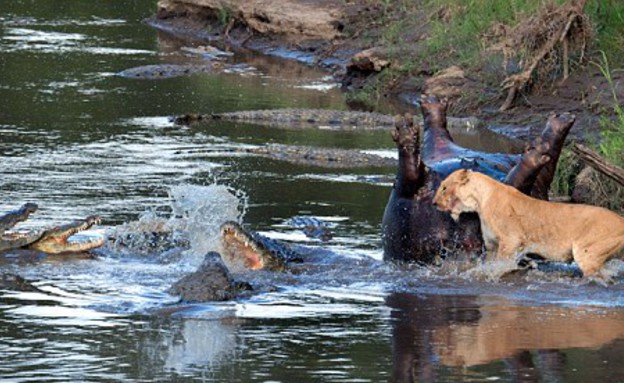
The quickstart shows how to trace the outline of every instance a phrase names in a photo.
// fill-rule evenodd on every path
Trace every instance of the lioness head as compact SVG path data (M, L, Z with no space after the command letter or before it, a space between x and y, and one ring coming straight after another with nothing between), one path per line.
M439 187L433 199L433 203L438 210L449 212L454 220L458 222L461 212L474 211L466 202L467 198L467 194L465 189L471 179L472 171L463 169L461 169L454 172L443 181Z

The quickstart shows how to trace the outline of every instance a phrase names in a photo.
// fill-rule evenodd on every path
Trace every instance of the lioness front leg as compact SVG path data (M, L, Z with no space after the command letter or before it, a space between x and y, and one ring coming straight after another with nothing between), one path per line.
M518 253L519 253L519 249L520 245L514 242L510 241L501 241L498 243L498 247L495 258L497 260L506 260L515 259Z

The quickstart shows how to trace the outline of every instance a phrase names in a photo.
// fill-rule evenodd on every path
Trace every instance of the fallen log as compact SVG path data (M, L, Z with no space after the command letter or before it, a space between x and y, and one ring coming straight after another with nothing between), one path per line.
M581 144L575 143L572 149L574 153L582 159L585 163L606 176L615 181L624 187L624 169L612 164L603 158L596 152Z

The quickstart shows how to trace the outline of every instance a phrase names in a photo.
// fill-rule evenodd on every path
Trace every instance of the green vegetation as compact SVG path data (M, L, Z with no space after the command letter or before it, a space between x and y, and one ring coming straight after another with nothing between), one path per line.
M602 52L602 61L596 64L607 81L608 82L613 100L613 110L614 120L607 117L602 117L600 125L603 129L601 133L601 139L599 145L599 149L604 157L619 166L624 166L624 110L621 105L617 95L615 86L612 74L606 54Z
M605 176L595 171L585 172L579 176L583 165L570 149L566 149L562 153L551 189L555 195L570 195L576 183L580 183L584 191L585 202L624 212L624 187ZM607 160L617 166L624 167L624 111L618 98L613 77L613 72L610 68L606 53L601 52L601 58L599 62L594 63L599 69L609 84L613 100L611 117L603 116L600 121L600 137L592 144L593 148Z
M461 3L451 0L429 0L426 7L433 11L438 9L438 15L445 15L431 21L431 38L427 44L427 55L433 55L452 56L456 65L470 66L480 63L483 51L488 45L487 36L495 25L516 25L523 15L533 13L541 6L540 2L533 0L511 0L507 1L485 0L473 0ZM454 49L447 49L450 45Z
M495 36L500 25L513 26L528 16L534 14L547 4L563 5L564 0L543 1L527 0L510 0L506 1L490 0L472 0L464 2L458 2L454 0L429 0L425 2L425 7L432 16L427 20L430 24L430 37L427 42L427 49L424 55L454 56L454 64L471 66L480 62L483 52L489 45L489 39ZM595 40L597 49L607 52L609 60L621 62L624 43L624 2L609 0L589 0L585 9L595 28ZM400 33L393 30L397 25L389 25L388 30L395 34ZM402 24L399 20L398 25Z
M420 2L409 0L369 0L371 4L378 4L381 10L380 33L372 38L371 45L381 45L388 49L391 57L396 64L387 70L392 78L417 76L422 71L433 73L453 65L458 65L470 72L477 72L491 87L498 87L505 76L502 54L487 50L498 42L507 31L549 4L562 5L566 0L470 0L459 2L455 0L427 0ZM612 0L587 0L585 12L593 27L593 34L589 45L582 44L584 58L592 58L598 50L604 51L609 61L618 66L624 65L624 2ZM579 56L572 53L572 67L578 64ZM387 83L380 80L376 86L383 88ZM385 93L381 91L368 93Z
M233 10L228 7L224 4L223 5L218 11L217 16L219 23L223 26L227 26L230 22L232 18L234 13Z
M582 170L583 164L580 160L572 151L570 147L565 147L562 151L558 162L554 178L550 187L550 192L556 196L569 196L572 194L577 177L581 170Z
M617 166L624 167L624 111L618 98L612 74L606 54L602 52L601 62L596 64L609 84L613 101L613 118L602 117L600 123L602 129L600 140L597 146L599 151L603 157ZM599 174L592 174L592 180L595 185L594 191L591 202L595 202L615 210L624 211L624 187L609 179Z
M588 12L597 32L595 37L597 48L605 54L607 59L611 62L621 66L624 62L624 2L617 0L591 0L588 5Z

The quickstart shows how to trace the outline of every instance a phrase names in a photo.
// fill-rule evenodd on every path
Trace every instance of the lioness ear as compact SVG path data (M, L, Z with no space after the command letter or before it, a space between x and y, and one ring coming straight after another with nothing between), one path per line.
M460 172L458 180L459 185L463 185L467 183L469 180L469 176L472 171L467 169L461 169Z

